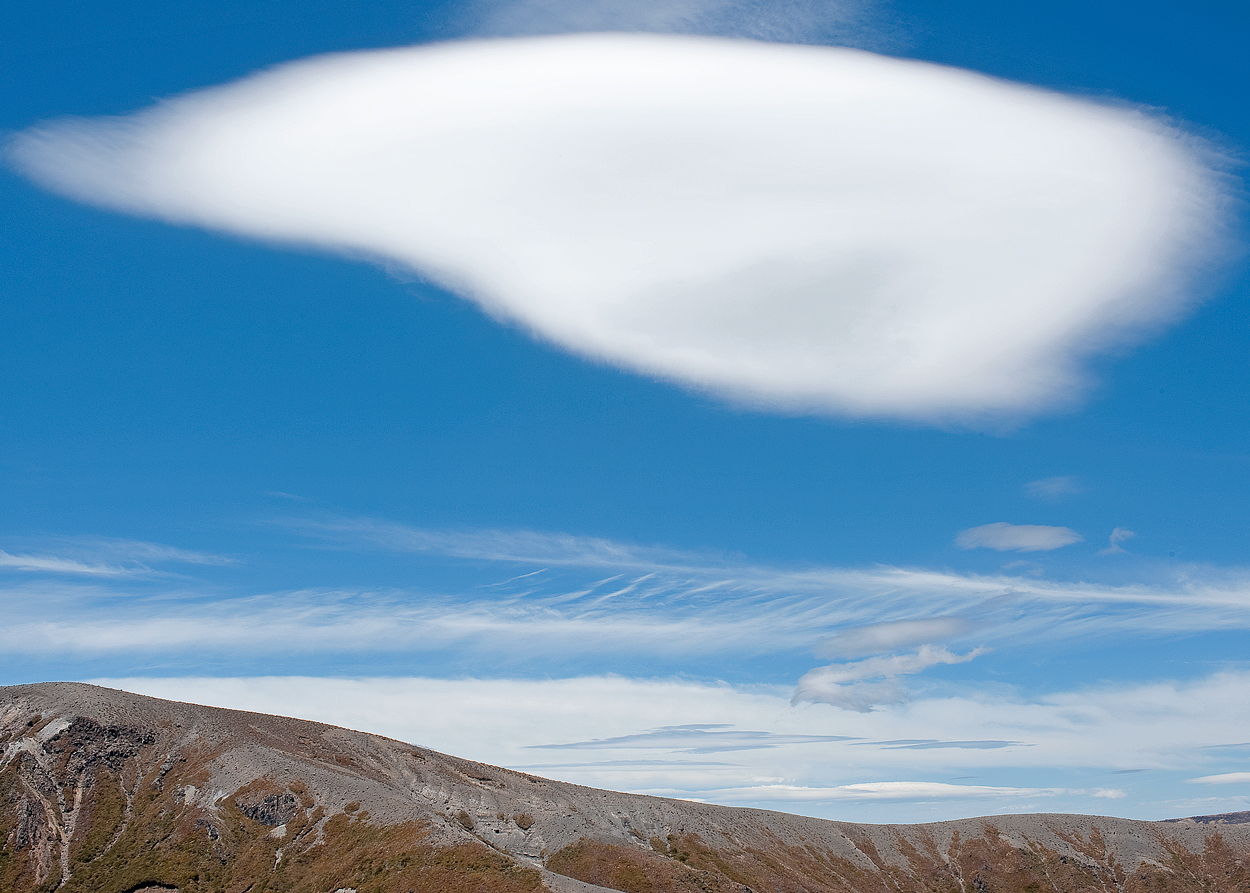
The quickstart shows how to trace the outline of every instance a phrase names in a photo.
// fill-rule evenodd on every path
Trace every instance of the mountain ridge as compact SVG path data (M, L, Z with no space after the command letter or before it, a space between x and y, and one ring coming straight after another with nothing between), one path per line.
M987 817L910 825L859 824L594 789L462 759L388 738L312 721L169 701L78 683L42 683L0 688L0 884L11 891L235 893L278 891L400 893L435 891L593 893L604 890L628 893L943 893L1121 891L1250 891L1250 825L1237 814L1151 822L1105 817L1044 814Z

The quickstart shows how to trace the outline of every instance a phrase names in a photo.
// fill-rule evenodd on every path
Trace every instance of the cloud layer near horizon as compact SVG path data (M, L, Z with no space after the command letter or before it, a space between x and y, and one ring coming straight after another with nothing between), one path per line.
M875 713L845 713L821 704L790 705L785 687L598 676L552 679L312 678L111 678L97 682L155 696L308 718L384 734L456 755L597 787L785 809L854 820L914 821L1013 811L1103 812L1102 798L1118 799L1117 813L1154 818L1245 808L1245 793L1230 786L1242 779L1213 774L1194 781L1217 784L1213 797L1184 784L1197 771L1216 772L1237 765L1239 758L1208 747L1211 742L1240 741L1246 710L1234 707L1250 678L1245 672L1225 672L1182 683L1171 680L1082 687L1024 699L1004 689L916 699ZM895 804L908 802L906 820Z
M940 420L1029 413L1072 399L1082 388L1081 361L1095 349L1138 336L1184 308L1186 281L1220 244L1221 187L1196 142L1149 116L944 67L849 50L669 36L593 34L450 44L319 57L278 67L237 83L184 96L124 118L58 121L20 134L8 149L11 161L36 181L72 197L129 212L367 257L410 269L476 302L488 313L582 355L747 404L771 409Z

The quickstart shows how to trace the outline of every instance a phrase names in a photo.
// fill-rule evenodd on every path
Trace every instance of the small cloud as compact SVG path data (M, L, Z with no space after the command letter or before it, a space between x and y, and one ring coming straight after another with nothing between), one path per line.
M312 502L310 498L295 494L279 491L264 491L262 495L267 497L284 499L299 502Z
M1030 552L1054 550L1083 540L1082 536L1067 527L1035 525L1015 525L1004 522L997 522L965 530L956 537L956 545L965 550L987 548L1002 551Z
M1187 779L1187 783L1210 784L1245 784L1250 783L1250 772L1241 771L1229 773L1205 776Z
M1056 476L1030 482L1025 485L1024 489L1029 496L1050 501L1057 501L1069 496L1078 494L1084 491L1077 477L1069 475Z
M1117 789L1099 788L1090 795L1097 798L1114 799L1124 799L1127 795L1123 790Z
M897 676L914 674L935 665L965 663L984 653L985 649L977 649L964 655L956 655L946 649L924 644L915 654L874 657L859 661L831 665L814 669L800 679L791 699L792 703L808 702L825 703L856 712L866 713L881 705L902 703L910 698L905 689L893 681Z
M967 632L971 625L963 618L950 616L925 619L895 621L845 629L818 642L815 650L816 656L832 659L860 657L888 652L952 638Z
M1121 547L1121 543L1135 536L1135 532L1125 528L1115 527L1109 537L1109 546L1099 551L1098 555L1107 555L1123 553L1127 551Z

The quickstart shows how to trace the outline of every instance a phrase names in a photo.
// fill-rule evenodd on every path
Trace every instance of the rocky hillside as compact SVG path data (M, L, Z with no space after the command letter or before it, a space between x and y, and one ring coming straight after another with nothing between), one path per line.
M72 682L0 688L0 890L100 893L438 893L515 891L673 893L936 893L1250 891L1250 826L1235 815L1157 823L1070 815L1005 816L921 825L861 825L596 790L463 760L385 738L306 721L171 702Z

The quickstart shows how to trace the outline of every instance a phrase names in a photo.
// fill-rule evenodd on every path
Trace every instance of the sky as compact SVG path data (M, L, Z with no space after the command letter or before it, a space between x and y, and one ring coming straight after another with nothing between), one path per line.
M0 178L0 588L0 684L79 679L164 697L324 720L579 784L856 821L909 822L1014 812L1078 812L1152 819L1250 809L1249 294L1242 170L1250 141L1244 11L1231 3L732 2L604 3L554 0L70 3L5 7Z

